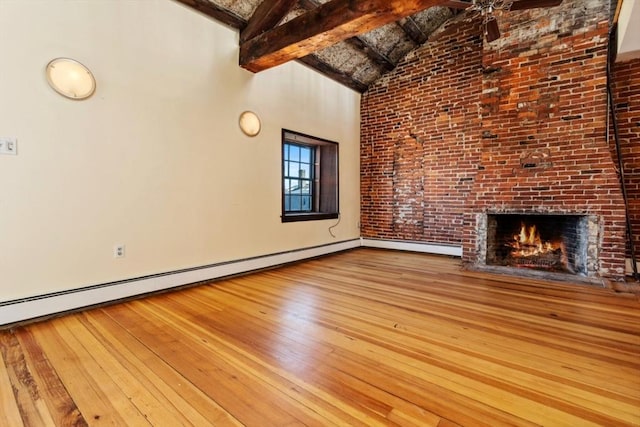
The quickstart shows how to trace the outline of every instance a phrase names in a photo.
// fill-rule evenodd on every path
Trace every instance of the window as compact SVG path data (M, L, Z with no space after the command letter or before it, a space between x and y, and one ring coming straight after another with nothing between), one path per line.
M287 130L283 130L282 137L283 180L282 203L282 221L285 222L338 218L338 143L328 141Z

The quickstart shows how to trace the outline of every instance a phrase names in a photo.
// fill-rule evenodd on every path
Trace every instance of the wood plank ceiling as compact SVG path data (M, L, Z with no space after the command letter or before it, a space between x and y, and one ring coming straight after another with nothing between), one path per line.
M258 72L292 60L297 60L325 75L361 93L385 73L393 69L406 54L425 43L430 35L458 11L471 3L457 0L188 0L175 0L241 32L240 33L239 65L253 72Z

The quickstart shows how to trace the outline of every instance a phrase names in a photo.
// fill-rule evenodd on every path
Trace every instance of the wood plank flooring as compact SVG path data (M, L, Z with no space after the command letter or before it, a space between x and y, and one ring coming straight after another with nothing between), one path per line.
M150 426L393 426L625 426L640 425L640 303L637 296L581 285L561 284L462 271L458 259L371 249L359 249L306 262L70 315L0 332L0 426L78 426L87 425Z

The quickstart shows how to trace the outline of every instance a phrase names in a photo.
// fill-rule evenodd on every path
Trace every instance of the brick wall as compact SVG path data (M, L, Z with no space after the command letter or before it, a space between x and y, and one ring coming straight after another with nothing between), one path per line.
M624 268L624 210L615 168L606 138L606 64L608 1L573 2L566 0L559 8L504 13L499 19L503 37L495 43L483 44L478 23L460 23L450 32L429 43L406 58L394 71L371 87L362 100L361 178L362 182L362 237L409 240L462 245L464 262L472 265L479 262L475 236L477 215L488 212L527 212L580 213L599 216L602 242L597 274L620 279Z
M631 61L615 64L613 69L614 93L619 130L621 151L625 172L625 179L636 252L636 257L640 259L640 58ZM615 144L612 135L611 144ZM630 257L629 250L626 255Z
M362 98L361 153L361 180L362 208L361 231L363 237L424 241L460 245L463 228L463 214L479 162L480 94L482 83L482 53L478 23L467 23L459 26L456 33L427 44L404 59L398 67L375 84Z

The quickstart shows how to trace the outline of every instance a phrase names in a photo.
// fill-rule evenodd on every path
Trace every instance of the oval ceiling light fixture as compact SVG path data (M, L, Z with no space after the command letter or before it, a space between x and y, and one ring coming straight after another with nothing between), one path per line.
M74 100L82 100L91 96L94 92L96 88L96 82L94 76L88 68L79 62L69 58L56 58L49 62L46 67L46 75L49 85L57 92L61 95Z
M239 121L239 125L242 131L248 136L253 137L258 135L261 129L261 123L259 118L255 112L249 111L244 111L240 116Z

